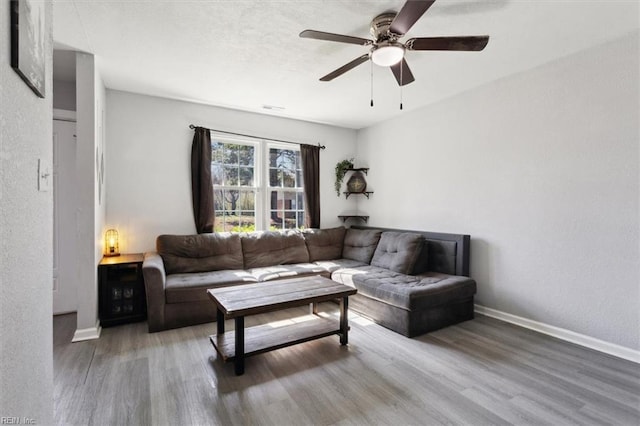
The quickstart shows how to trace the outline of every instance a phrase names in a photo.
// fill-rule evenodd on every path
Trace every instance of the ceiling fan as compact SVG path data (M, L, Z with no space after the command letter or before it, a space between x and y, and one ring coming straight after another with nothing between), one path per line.
M406 51L428 51L439 50L462 51L480 51L484 49L488 42L490 36L428 37L411 38L403 43L399 41L433 4L436 0L408 0L397 14L394 12L384 13L374 18L371 23L370 31L375 40L313 30L304 30L298 35L303 38L307 38L360 45L370 47L370 51L326 75L319 81L330 81L363 63L370 59L377 65L390 67L399 85L403 86L414 81L415 79L404 57Z

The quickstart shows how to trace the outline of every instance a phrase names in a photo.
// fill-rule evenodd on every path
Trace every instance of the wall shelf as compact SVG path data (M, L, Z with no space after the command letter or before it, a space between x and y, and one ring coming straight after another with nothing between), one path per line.
M352 219L356 219L361 220L367 223L369 219L369 215L359 215L355 214L353 215L338 215L338 216L342 221L344 224L347 220Z
M350 169L346 169L346 171L350 171L357 172L357 171L364 172L365 175L368 175L368 172L369 168L348 168Z
M357 211L355 212L338 215L338 217L344 224L349 220L354 220L363 222L368 223L370 215L361 214ZM373 191L350 191L348 190L343 192L347 200L352 194L360 195L364 195L368 200ZM361 174L360 176L361 181L363 182L359 185L350 186L347 183L347 189L366 189L366 182ZM368 175L369 167L363 167L361 168L351 168L347 169L348 172L352 172L356 173L360 172Z
M368 199L371 193L372 195L373 193L373 191L357 192L352 192L346 191L342 193L346 194L345 195L346 199L348 199L350 195L354 194L365 195Z

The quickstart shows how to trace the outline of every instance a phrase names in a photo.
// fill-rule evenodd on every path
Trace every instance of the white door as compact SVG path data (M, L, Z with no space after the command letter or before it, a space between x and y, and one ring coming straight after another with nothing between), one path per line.
M75 134L76 122L53 120L53 196L54 200L53 239L53 314L59 314L77 311L77 259L75 214L77 203L75 196L76 192L76 139Z

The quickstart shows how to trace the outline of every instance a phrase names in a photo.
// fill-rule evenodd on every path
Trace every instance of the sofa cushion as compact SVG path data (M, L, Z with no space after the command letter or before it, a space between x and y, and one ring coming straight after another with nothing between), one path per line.
M424 239L422 235L414 233L400 232L383 232L381 236L371 261L371 265L389 269L395 272L406 274L410 274L413 270L417 259L421 251Z
M346 267L338 269L332 272L331 277L332 280L351 287L357 288L356 283L360 281L363 277L375 275L376 278L389 278L402 275L387 269L365 264L362 266Z
M317 261L338 259L342 257L343 244L346 231L345 227L339 227L328 229L310 229L302 231L309 254L309 262Z
M231 269L243 269L243 259L240 235L230 233L213 233L211 234L184 235L160 235L156 241L157 251L162 257L167 274L195 272L202 272Z
M310 263L302 263L300 264L296 264L280 265L249 269L249 274L259 282L269 281L279 279L292 278L304 276L317 275L323 274L328 277L329 273L326 269L316 264Z
M255 283L258 281L247 272L242 270L224 270L220 271L194 273L172 274L167 276L165 289L166 303L179 303L199 301L211 300L206 292L207 289L247 283Z
M397 273L384 268L372 266L366 266L355 268L346 268L332 273L332 280L357 288L359 295L378 300L393 306L411 311L425 309L472 297L476 292L476 282L468 277L431 272L419 276L415 276Z
M451 275L433 272L429 272L416 280L405 280L400 277L392 279L377 279L373 276L367 277L358 277L356 287L361 294L380 300L395 306L409 310L420 310L450 303L454 301L471 298L476 292L476 282L468 277Z
M354 260L366 263L370 263L372 257L381 235L382 231L378 230L363 230L350 228L346 231L342 255L342 258Z
M317 265L321 267L327 271L327 272L331 273L339 269L348 268L353 268L361 266L366 266L366 263L350 259L346 259L338 259L323 261L319 261L313 262Z
M296 230L289 230L285 231L261 231L242 234L241 238L242 252L244 256L244 268L249 269L269 266L309 262L309 256L305 241L300 231Z

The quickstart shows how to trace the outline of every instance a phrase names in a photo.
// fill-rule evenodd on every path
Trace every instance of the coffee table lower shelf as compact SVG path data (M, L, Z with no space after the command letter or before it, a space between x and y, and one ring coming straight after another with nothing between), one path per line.
M321 317L312 314L297 318L295 323L281 325L265 324L246 328L244 333L244 356L246 357L325 337L336 334L341 334L339 321ZM225 362L235 360L235 332L209 335L210 342Z

